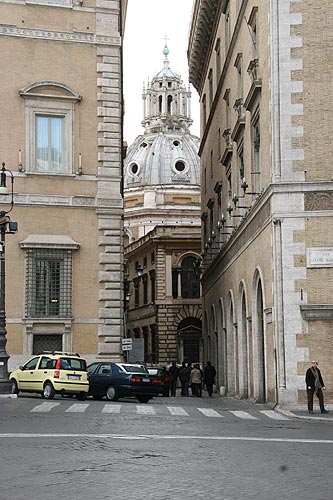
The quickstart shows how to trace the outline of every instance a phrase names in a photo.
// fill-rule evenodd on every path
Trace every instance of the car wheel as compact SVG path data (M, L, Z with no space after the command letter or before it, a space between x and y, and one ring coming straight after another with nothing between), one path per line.
M45 399L53 399L55 395L55 391L51 383L50 382L46 382L43 388L43 390L42 397Z
M114 386L109 386L106 391L106 398L111 401L117 401L118 399L118 397L116 389Z
M85 401L87 397L87 393L83 392L80 393L76 395L76 399L80 401Z
M11 393L14 394L19 394L19 391L17 383L15 379L12 379L11 382Z
M101 395L92 395L92 398L95 400L100 400L104 397Z
M151 399L153 399L149 396L139 395L141 396L137 396L138 401L141 403L146 403Z

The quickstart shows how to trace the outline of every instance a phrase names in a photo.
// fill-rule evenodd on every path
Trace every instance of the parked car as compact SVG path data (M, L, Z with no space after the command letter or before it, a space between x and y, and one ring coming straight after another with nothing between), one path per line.
M148 373L151 375L156 376L161 379L161 393L164 397L168 397L170 392L170 378L167 370L165 367L155 366L149 366L148 368L147 366Z
M145 367L133 364L112 362L95 362L88 366L89 393L95 399L101 399L105 396L108 400L115 401L123 397L136 397L139 402L144 403L148 402L154 396L158 396L161 390L161 379L156 376L150 375Z
M89 384L87 376L87 362L77 354L58 352L45 352L31 358L22 366L10 373L9 378L11 382L13 395L22 392L40 393L43 398L48 399L53 399L55 394L68 395L76 395L77 399L82 400L86 399L89 388Z

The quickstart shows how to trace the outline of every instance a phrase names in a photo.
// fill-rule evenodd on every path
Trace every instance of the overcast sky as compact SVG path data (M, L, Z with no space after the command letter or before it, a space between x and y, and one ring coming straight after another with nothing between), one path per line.
M136 137L144 132L141 123L143 116L142 92L144 84L163 68L165 36L168 38L167 43L169 50L169 57L170 67L182 77L184 84L188 86L187 52L189 31L193 4L193 0L129 0L126 21L124 43L124 93L125 105L124 140L130 145ZM192 97L191 101L193 125L191 127L191 132L199 137L199 96L191 85Z

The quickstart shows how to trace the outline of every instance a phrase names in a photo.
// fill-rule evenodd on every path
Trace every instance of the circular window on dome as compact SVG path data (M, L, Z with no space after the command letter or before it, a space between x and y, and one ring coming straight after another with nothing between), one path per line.
M185 160L177 160L174 165L173 167L173 171L177 174L186 174L187 171L188 173L188 166Z
M132 176L138 176L140 171L140 167L139 166L136 162L132 162L128 167L128 173Z
M178 140L174 140L173 143L174 146L176 147L180 146L180 142Z
M175 163L175 167L174 167L177 173L185 173L186 169L186 163L185 165L184 161L179 160Z

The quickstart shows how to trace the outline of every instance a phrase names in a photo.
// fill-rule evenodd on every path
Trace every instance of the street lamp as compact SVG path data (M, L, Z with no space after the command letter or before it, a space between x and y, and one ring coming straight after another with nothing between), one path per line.
M11 385L8 376L8 360L9 356L6 351L6 345L7 341L6 336L6 321L5 298L5 234L13 234L17 232L17 223L11 220L8 215L13 208L14 204L13 190L14 178L13 173L9 170L5 168L5 163L2 163L0 187L0 195L8 195L9 193L6 183L6 176L8 172L11 177L11 196L10 209L7 211L0 211L0 279L1 283L0 288L0 394L6 394L11 392Z

